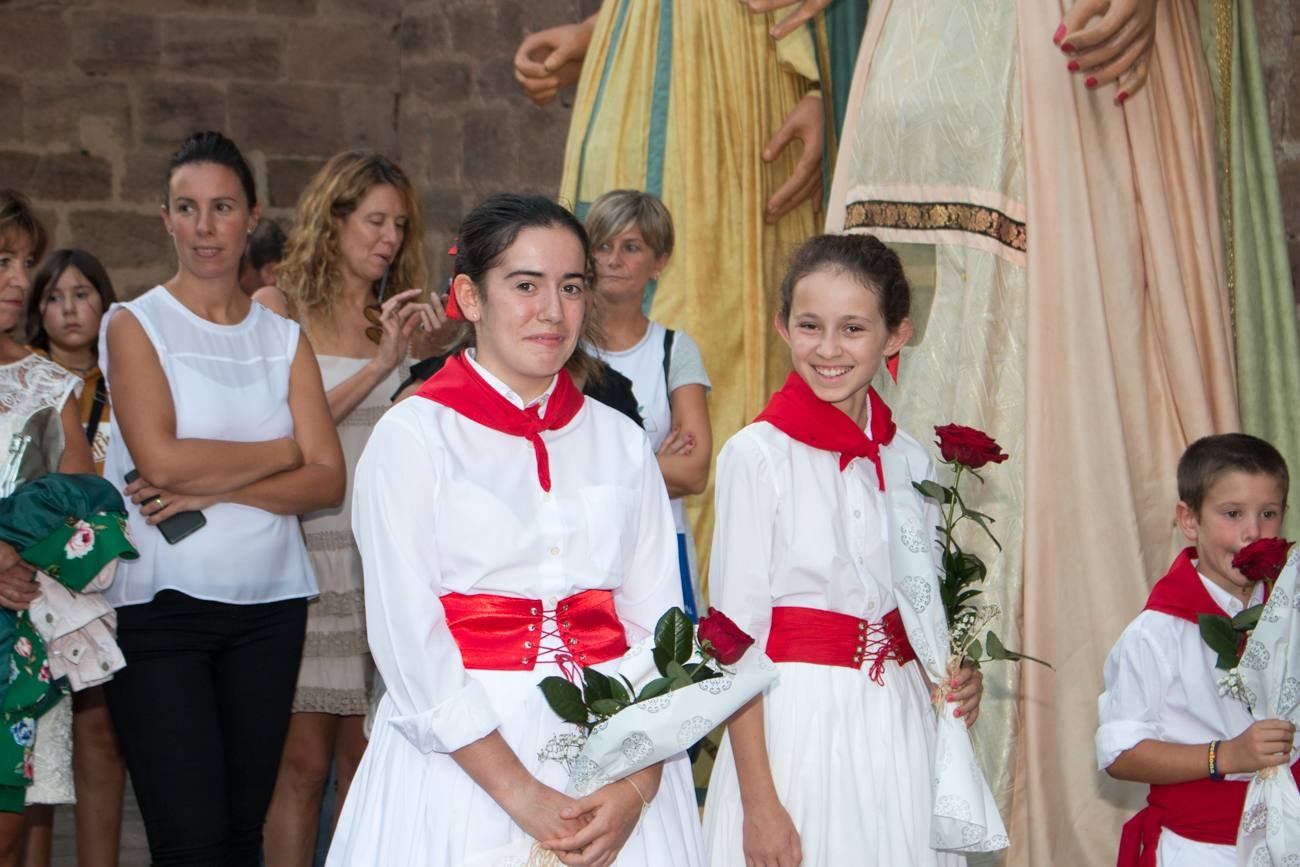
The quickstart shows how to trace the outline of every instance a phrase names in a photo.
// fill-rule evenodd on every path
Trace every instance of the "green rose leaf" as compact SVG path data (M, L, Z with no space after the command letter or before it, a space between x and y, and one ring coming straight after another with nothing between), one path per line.
M1258 604L1245 609L1233 617L1231 621L1231 625L1238 630L1248 631L1254 629L1259 620L1264 608L1264 604Z
M583 674L585 687L584 698L590 705L601 699L607 699L613 697L612 686L610 679L594 668L583 668Z
M973 660L979 660L983 654L983 649L980 642L977 640L972 640L969 645L967 652L968 656Z
M1236 665L1239 658L1238 651L1240 635L1229 618L1219 615L1201 613L1197 616L1200 635L1207 645L1219 655L1218 665L1221 669L1228 670Z
M597 700L591 703L591 710L596 714L603 717L608 717L614 715L624 708L626 704L613 699L606 698Z
M588 713L582 699L582 694L578 687L561 677L551 676L543 679L539 685L551 709L562 719L568 722L583 726L588 725Z
M694 649L694 628L686 613L679 608L670 608L659 620L655 632L655 648L664 652L669 658L683 665L690 660ZM670 671L664 670L665 675L671 676Z
M657 669L661 675L667 676L667 665L672 661L672 657L670 653L657 646L652 649L653 658Z
M674 661L669 663L668 668L668 677L673 681L671 685L673 689L683 688L691 685L692 681L690 676L679 662Z
M668 691L672 684L671 678L665 677L661 677L648 682L642 689L636 701L643 701L664 694Z
M698 683L723 676L722 672L713 669L706 666L701 666L691 673L691 678L693 683Z
M951 502L952 498L951 492L947 487L943 486L932 480L925 480L921 482L913 482L914 487L924 496L937 501L941 504L946 505Z
M611 690L611 698L625 706L632 701L631 695L621 682L611 678L606 680Z
M1008 652L994 631L989 631L986 636L985 645L990 658L994 660L1005 660L1010 659Z

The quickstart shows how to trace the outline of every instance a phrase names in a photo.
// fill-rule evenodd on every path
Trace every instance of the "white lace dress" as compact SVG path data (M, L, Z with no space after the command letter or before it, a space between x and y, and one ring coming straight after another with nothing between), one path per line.
M370 711L375 675L366 637L362 561L352 529L351 506L355 468L375 424L391 405L391 397L400 384L404 363L384 377L337 426L347 469L346 495L340 506L302 516L303 536L321 594L309 603L306 639L292 711L364 716ZM317 355L326 392L358 373L371 359Z
M52 362L33 354L12 363L0 365L0 463L0 495L7 496L20 484L56 470L64 448L61 412L69 397L80 392L81 380ZM34 756L35 778L27 793L27 803L62 804L75 802L71 762L72 740L71 696L63 699L39 719Z

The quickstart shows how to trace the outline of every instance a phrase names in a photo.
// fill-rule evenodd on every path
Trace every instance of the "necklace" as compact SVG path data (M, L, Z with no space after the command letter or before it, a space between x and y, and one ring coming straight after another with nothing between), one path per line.
M83 378L98 365L96 362L92 362L89 366L81 367L68 363L58 358L51 349L50 358L61 366L70 371L78 374Z

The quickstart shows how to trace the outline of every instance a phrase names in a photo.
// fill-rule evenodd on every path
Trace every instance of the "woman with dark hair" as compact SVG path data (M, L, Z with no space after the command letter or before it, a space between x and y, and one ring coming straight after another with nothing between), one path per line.
M573 382L594 365L578 341L594 342L589 310L590 254L586 231L568 211L544 198L500 195L478 206L462 223L449 315L466 320L463 347L420 390L381 418L358 465L352 512L364 566L369 644L388 690L376 712L371 738L343 809L328 862L332 865L463 864L530 837L571 865L701 865L699 817L685 753L575 800L564 795L565 769L537 755L553 734L568 730L536 685L572 664L610 669L631 643L647 636L664 610L681 602L672 519L659 469L643 432L615 410L583 397Z
M379 154L348 151L334 156L309 183L299 199L295 225L277 272L277 283L256 292L253 299L298 322L315 350L349 475L400 379L413 337L432 334L444 321L439 301L422 302L426 272L418 196L401 167ZM310 867L323 797L332 762L337 782L336 811L341 806L366 743L363 726L373 687L373 666L366 643L361 560L352 531L349 491L341 505L302 516L303 532L321 594L308 604L307 634L287 738L266 827L267 867Z
M119 642L129 664L107 690L109 706L143 816L154 864L257 865L263 825L286 733L305 629L307 599L317 591L296 515L338 504L344 491L343 460L314 356L297 325L253 303L237 284L245 240L260 215L251 173L234 143L217 132L193 134L171 158L161 212L176 251L179 269L169 281L109 311L101 331L101 359L114 401L106 474L136 506L129 521L141 558L122 567L106 596L119 608Z
M31 270L45 249L46 233L25 196L13 190L0 190L0 496L8 496L18 485L50 472L87 473L92 471L91 451L81 430L76 393L80 384L76 376L17 342L12 335L29 300ZM34 745L30 739L31 725L4 732L25 747L32 747L33 770L28 786L0 785L0 865L17 865L24 841L25 804L30 798L35 804L66 803L73 799L71 780L71 714L67 700L56 703L37 720ZM24 610L39 596L33 568L22 561L13 546L0 540L0 605L12 612ZM10 617L6 642L13 646L13 629ZM36 820L49 819L40 809L32 811Z
M108 440L110 409L107 387L98 365L98 335L102 316L117 300L110 277L98 259L84 250L64 248L51 253L36 272L26 315L30 347L82 379L79 413L98 473L102 475ZM73 693L73 777L76 793L75 821L78 863L87 867L111 867L118 863L125 770L101 687L95 686ZM29 809L25 864L49 864L52 845L53 807Z

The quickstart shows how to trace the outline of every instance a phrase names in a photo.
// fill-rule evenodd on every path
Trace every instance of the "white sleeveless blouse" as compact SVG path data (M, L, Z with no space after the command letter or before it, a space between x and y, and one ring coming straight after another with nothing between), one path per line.
M107 325L119 307L131 311L154 346L170 386L179 437L248 442L264 441L293 435L293 423L288 403L289 373L299 340L299 326L253 303L246 319L235 325L218 325L194 314L160 285L132 301L113 305L100 326L100 365L112 393L113 381L106 344ZM296 516L275 514L245 505L220 503L203 510L208 524L174 545L168 544L158 529L146 524L138 509L128 502L129 526L141 558L119 563L114 584L103 594L115 607L148 602L161 590L173 589L199 599L238 604L262 603L316 595L317 589ZM122 490L125 474L136 465L118 431L114 406L104 476Z

